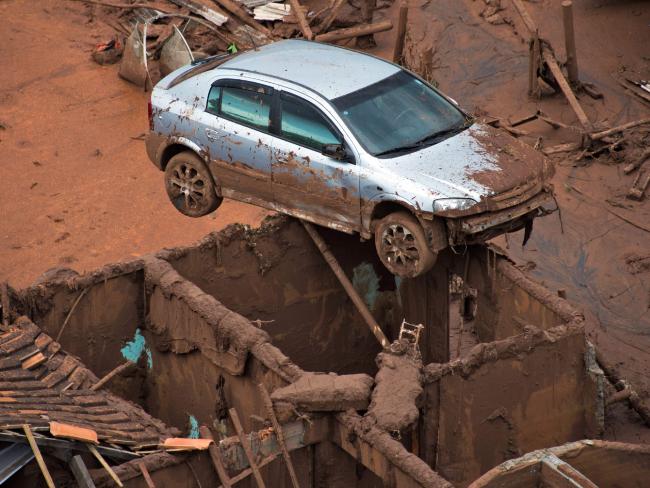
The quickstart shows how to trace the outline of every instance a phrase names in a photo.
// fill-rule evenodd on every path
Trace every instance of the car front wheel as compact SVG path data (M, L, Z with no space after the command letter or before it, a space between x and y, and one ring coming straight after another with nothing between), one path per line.
M186 151L173 156L168 163L165 170L165 185L168 196L174 207L186 216L199 217L206 215L217 209L222 202L222 198L217 195L213 179L208 169L201 159L192 152Z
M423 228L414 216L407 212L393 212L381 219L375 227L375 245L380 260L391 273L402 278L411 278L416 277L430 270L435 263L437 255L429 248Z

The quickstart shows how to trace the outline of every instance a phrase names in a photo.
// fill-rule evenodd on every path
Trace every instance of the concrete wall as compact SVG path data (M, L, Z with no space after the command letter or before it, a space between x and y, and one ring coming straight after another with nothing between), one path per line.
M600 434L602 411L598 389L599 382L587 360L589 356L582 325L558 326L547 331L532 328L524 334L492 343L479 345L465 358L441 365L431 364L425 367L425 388L420 425L420 456L440 474L459 486L463 486L499 463L533 450Z

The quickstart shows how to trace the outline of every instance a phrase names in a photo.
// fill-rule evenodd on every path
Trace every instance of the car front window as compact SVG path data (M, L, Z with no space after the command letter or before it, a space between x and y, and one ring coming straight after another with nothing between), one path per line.
M337 98L332 101L347 125L368 152L377 156L414 150L425 145L436 143L444 137L465 128L468 122L466 117L460 110L441 95L420 80L403 70L394 75L355 92Z
M322 151L325 145L334 144L340 144L342 141L330 124L318 110L310 104L295 96L285 93L281 93L281 103L282 109L281 114L280 133L283 138L295 143L318 151Z

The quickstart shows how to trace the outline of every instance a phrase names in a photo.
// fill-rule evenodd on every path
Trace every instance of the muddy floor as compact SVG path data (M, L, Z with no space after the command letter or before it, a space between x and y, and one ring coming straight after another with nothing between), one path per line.
M70 1L43 0L37 4L23 0L7 0L0 3L0 59L4 69L0 71L0 177L4 183L0 201L0 280L9 279L14 285L26 285L49 267L63 265L83 271L110 261L144 253L168 246L192 242L209 231L235 221L256 224L266 211L239 203L227 202L211 217L193 220L181 216L169 204L162 185L162 175L148 162L140 137L146 129L146 93L116 77L117 67L100 67L90 60L92 47L114 35L98 10ZM575 152L552 156L556 164L555 189L562 212L536 222L534 234L525 248L521 248L522 233L496 240L510 256L551 289L565 290L567 297L595 321L590 336L647 399L650 385L650 203L632 201L624 198L635 176L621 172L627 154L577 161ZM514 119L539 109L567 125L579 125L562 95L545 96L535 101L526 96L528 51L520 18L509 1L459 0L411 1L406 61L464 106L479 115ZM638 79L650 79L650 2L641 0L575 0L575 19L580 79L594 84L605 96L598 101L583 94L578 96L594 126L605 128L649 115L650 105L631 95L618 81L627 74ZM560 0L525 2L543 37L551 42L559 58L564 59ZM524 127L530 134L521 138L532 145L542 136L542 147L577 140L572 129L554 129L537 122ZM390 57L395 32L378 33L375 54ZM397 5L379 2L374 19L396 18ZM633 134L639 145L648 144L647 132L640 130ZM499 6L496 17L486 15L486 3Z

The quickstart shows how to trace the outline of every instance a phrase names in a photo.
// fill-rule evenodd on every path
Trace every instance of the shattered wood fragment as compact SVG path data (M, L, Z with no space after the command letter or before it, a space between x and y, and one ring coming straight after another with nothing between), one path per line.
M269 38L273 37L271 31L256 21L238 4L233 0L212 0L228 11L245 24L262 33Z
M625 166L623 170L625 174L629 174L635 170L641 168L647 159L650 158L650 148L647 148L636 161Z
M40 351L26 360L22 363L22 369L32 369L44 363L48 359Z
M138 467L143 477L148 488L156 488L154 483L145 464L142 462L138 462Z
M635 179L632 186L628 192L627 198L639 201L643 200L645 191L650 184L650 175L648 175L640 182L643 174L644 173L640 172Z
M386 31L392 29L393 25L391 21L387 20L378 23L364 24L348 28L340 29L317 35L314 39L319 42L330 42L373 34L379 32Z
M91 429L84 428L68 424L53 421L49 423L50 433L55 437L75 440L98 444L98 439L97 432Z
M217 26L222 26L229 18L224 14L192 0L168 0L171 2L181 7L185 7L191 12L202 17L206 20Z

